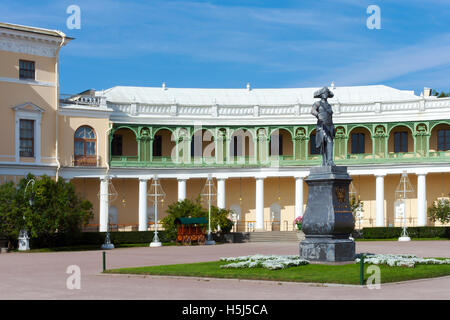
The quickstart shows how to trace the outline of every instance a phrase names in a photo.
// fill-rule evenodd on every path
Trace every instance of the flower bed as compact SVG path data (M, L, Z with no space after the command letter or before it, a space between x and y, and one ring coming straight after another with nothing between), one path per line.
M309 261L302 259L300 259L298 255L262 255L258 254L256 255L235 257L221 258L220 261L232 262L232 263L220 266L223 268L256 268L260 267L265 268L272 270L283 269L294 266L304 265L309 264Z
M450 259L442 259L424 258L420 258L414 255L406 254L368 254L370 255L365 255L364 260L365 263L378 265L385 264L391 266L405 267L414 268L416 264L450 264ZM356 264L360 262L360 257L355 260Z

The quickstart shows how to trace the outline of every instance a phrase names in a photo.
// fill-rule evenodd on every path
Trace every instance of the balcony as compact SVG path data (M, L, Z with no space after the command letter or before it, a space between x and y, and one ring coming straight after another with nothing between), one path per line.
M83 167L97 167L101 165L101 157L99 156L73 156L72 154L71 163L72 161L72 166Z

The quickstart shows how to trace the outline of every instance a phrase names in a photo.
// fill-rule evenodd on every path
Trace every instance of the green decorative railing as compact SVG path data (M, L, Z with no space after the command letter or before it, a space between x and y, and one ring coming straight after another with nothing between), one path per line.
M260 167L283 166L309 166L316 165L321 163L321 156L311 156L307 159L296 159L291 155L288 156L271 156L265 160L258 160L254 157L231 157L229 160L219 161L214 157L193 157L188 160L177 160L170 157L153 157L153 161L138 161L138 156L112 156L110 163L111 167ZM403 163L439 162L446 161L450 161L450 151L430 152L428 156L422 156L411 152L405 153L388 153L387 157L380 157L379 155L367 154L348 154L346 159L335 158L335 163L341 165L376 164Z

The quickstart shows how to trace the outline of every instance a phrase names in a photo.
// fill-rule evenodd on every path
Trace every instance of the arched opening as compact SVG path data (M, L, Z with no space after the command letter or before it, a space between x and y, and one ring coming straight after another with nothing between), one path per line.
M253 137L250 131L243 129L237 129L231 137L230 146L230 155L232 159L241 160L248 160L254 156L254 146Z
M308 147L308 153L310 158L315 159L320 155L320 149L316 148L316 130L314 129L311 133L309 138Z
M450 151L450 124L442 123L433 127L431 133L429 143L429 151L437 154L443 152Z
M74 135L74 166L97 166L97 143L96 135L93 129L89 126L80 126L76 131Z
M293 156L293 148L292 135L288 130L284 129L277 129L270 135L269 154L271 156Z
M191 157L196 158L210 159L214 159L215 155L215 150L214 137L211 131L206 129L201 129L203 130L198 130L193 133L191 141Z
M176 144L175 140L171 131L163 128L156 131L154 135L153 142L153 160L156 161L166 158L170 157L176 154Z
M355 127L349 132L347 146L347 152L349 155L359 155L368 154L372 155L373 147L371 133L367 128L363 127ZM359 156L352 156L355 157Z
M115 156L136 157L137 160L137 153L138 149L137 145L136 136L132 130L128 128L121 128L114 132L113 137L111 144L111 156Z
M406 126L401 125L395 127L391 130L389 134L388 145L388 151L390 155L395 154L412 153L414 150L414 143L412 135L411 129Z
M234 225L234 231L237 232L242 231L242 227L240 223L241 217L241 206L238 204L233 204L230 208L231 215L230 219L233 221Z

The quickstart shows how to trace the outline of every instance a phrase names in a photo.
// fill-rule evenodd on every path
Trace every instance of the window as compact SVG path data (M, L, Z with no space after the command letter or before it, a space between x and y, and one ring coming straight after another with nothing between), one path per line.
M446 151L450 150L450 129L440 129L442 130L438 130L438 151Z
M82 126L75 131L74 141L75 165L79 165L96 166L96 138L93 129L87 126Z
M408 152L408 132L395 132L394 135L394 151L395 153L402 152Z
M310 137L310 153L311 155L320 154L320 149L318 148L316 148L316 134L311 134Z
M155 135L153 143L153 156L162 156L162 136L160 135Z
M358 154L365 153L365 137L364 133L354 133L351 135L352 143L352 149L351 153L354 154Z
M20 157L34 157L34 120L30 120L20 119L20 147L19 151Z
M123 156L122 145L123 138L121 134L114 134L113 137L111 145L111 155L114 156Z
M272 155L282 155L283 153L283 143L282 136L280 135L274 135L276 134L272 135L269 147L269 154Z
M19 60L19 79L30 79L35 80L35 61Z

